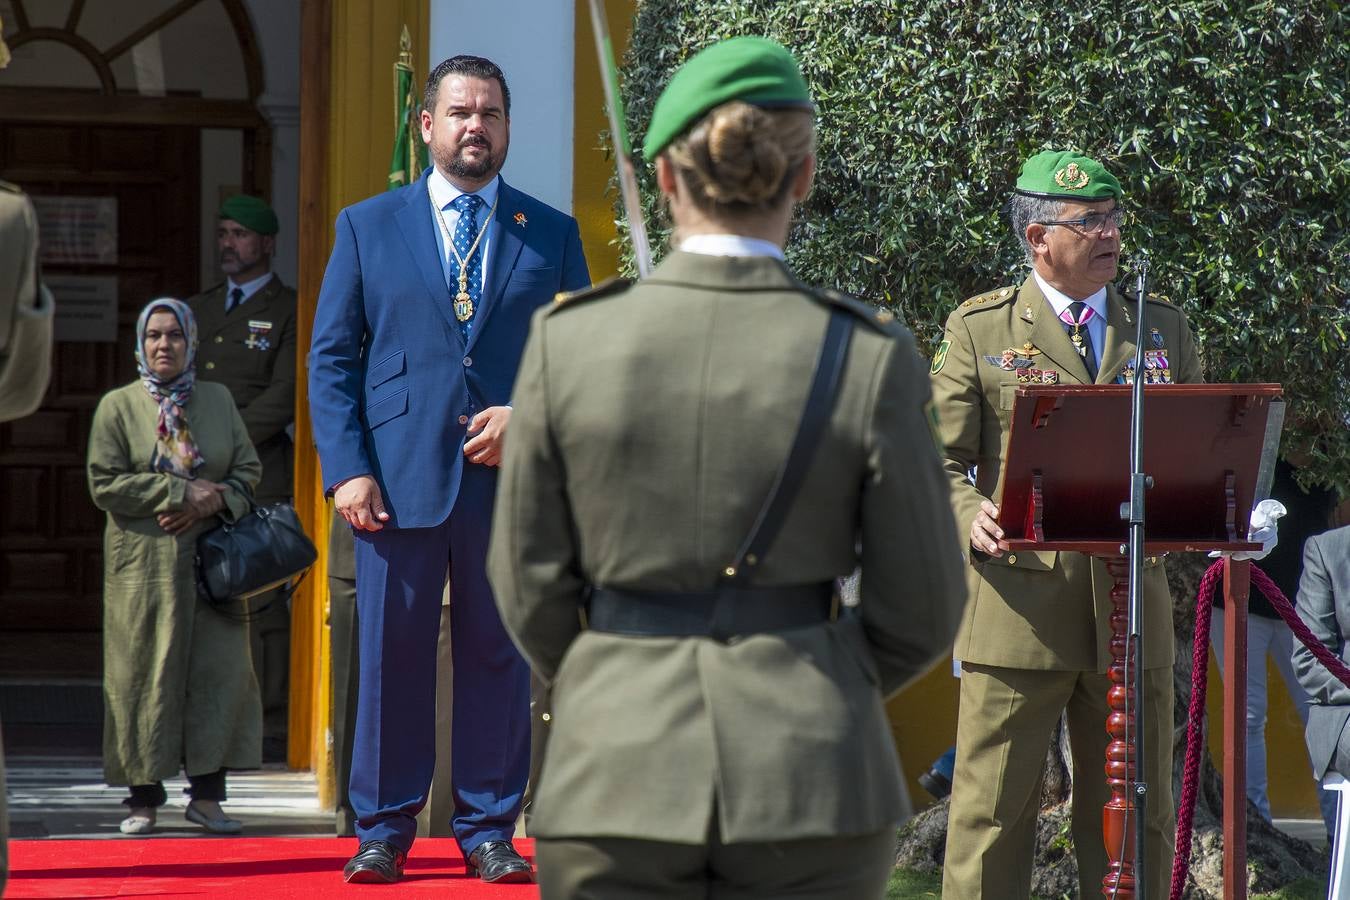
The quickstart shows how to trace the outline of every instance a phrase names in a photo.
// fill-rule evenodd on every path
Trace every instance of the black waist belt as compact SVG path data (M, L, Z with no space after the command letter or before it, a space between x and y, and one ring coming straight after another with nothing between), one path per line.
M587 624L591 630L624 635L659 637L709 637L723 642L732 638L792 629L823 623L835 618L833 581L814 584L773 587L723 586L715 590L691 592L648 591L594 588L588 601Z

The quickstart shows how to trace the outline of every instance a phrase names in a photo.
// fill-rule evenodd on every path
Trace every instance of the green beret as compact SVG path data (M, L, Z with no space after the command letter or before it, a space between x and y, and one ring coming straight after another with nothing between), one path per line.
M230 219L261 235L275 235L279 229L278 219L273 209L265 202L259 198L246 195L234 195L223 202L218 213L219 219Z
M1100 163L1086 156L1068 151L1044 151L1026 159L1015 187L1016 193L1040 198L1094 201L1114 198L1119 202L1123 192L1118 180Z
M776 42L761 37L741 36L722 41L702 50L679 68L657 99L643 146L645 159L651 160L709 111L726 102L737 100L761 107L814 109L810 93L796 60L788 50Z

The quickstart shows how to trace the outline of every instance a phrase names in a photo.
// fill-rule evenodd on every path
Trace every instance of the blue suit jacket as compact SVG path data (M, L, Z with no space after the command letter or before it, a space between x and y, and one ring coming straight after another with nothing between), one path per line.
M336 221L336 238L319 297L309 358L309 403L325 487L368 473L378 481L391 524L401 527L434 527L451 514L466 462L462 453L468 422L483 408L508 404L532 313L560 292L587 286L589 279L576 220L501 182L486 287L466 346L453 313L424 176L412 185L367 199L343 210Z

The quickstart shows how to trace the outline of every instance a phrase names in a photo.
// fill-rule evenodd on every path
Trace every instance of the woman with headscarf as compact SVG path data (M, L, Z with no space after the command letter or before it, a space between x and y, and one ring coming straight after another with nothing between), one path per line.
M536 314L515 388L490 550L490 574L506 626L538 673L552 682L551 730L531 824L544 899L656 897L874 898L882 896L894 859L895 825L909 810L883 698L919 675L950 648L964 601L962 557L929 420L927 366L894 316L796 280L782 256L795 208L808 194L814 172L814 106L796 61L786 49L762 38L738 37L711 46L686 62L657 100L644 149L676 228L673 250L643 282L602 284ZM833 583L862 563L857 610L842 610ZM800 457L789 450L808 421L821 426ZM813 367L838 379L815 402ZM839 354L826 336L846 335Z
M196 381L197 328L191 310L175 298L151 300L138 317L135 353L140 379L104 395L94 415L87 464L92 501L107 513L104 547L104 765L107 784L131 788L121 832L142 835L154 830L157 808L166 802L163 780L185 769L189 783L186 819L213 833L237 833L242 825L222 812L226 769L258 768L261 754L261 702L251 662L246 625L212 610L195 592L194 555L199 533L245 514L262 469L228 389L219 384Z

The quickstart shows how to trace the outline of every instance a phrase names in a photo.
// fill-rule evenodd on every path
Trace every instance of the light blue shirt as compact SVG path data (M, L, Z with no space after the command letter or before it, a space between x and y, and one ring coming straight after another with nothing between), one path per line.
M435 168L428 177L428 186L433 202L440 211L449 233L442 229L436 211L432 210L433 225L441 248L441 262L447 286L449 285L454 258L450 243L461 215L451 204L457 198L465 193L455 186ZM480 296L485 296L489 279L489 263L498 228L495 220L488 228L475 252L482 260L482 283L480 287ZM484 202L478 213L477 227L481 227L497 199L500 183L500 175L486 186L475 193Z
M230 310L230 298L233 292L237 288L243 291L243 295L238 305L241 305L246 302L255 294L269 283L274 275L270 271L260 277L241 284L235 283L231 278L227 277L226 286L226 310Z
M1082 301L1093 310L1094 314L1087 324L1087 330L1098 366L1101 365L1103 347L1105 342L1106 320L1106 289L1104 286ZM1033 275L1042 292L1052 307L1057 318L1063 314L1074 300L1053 287L1033 269Z

